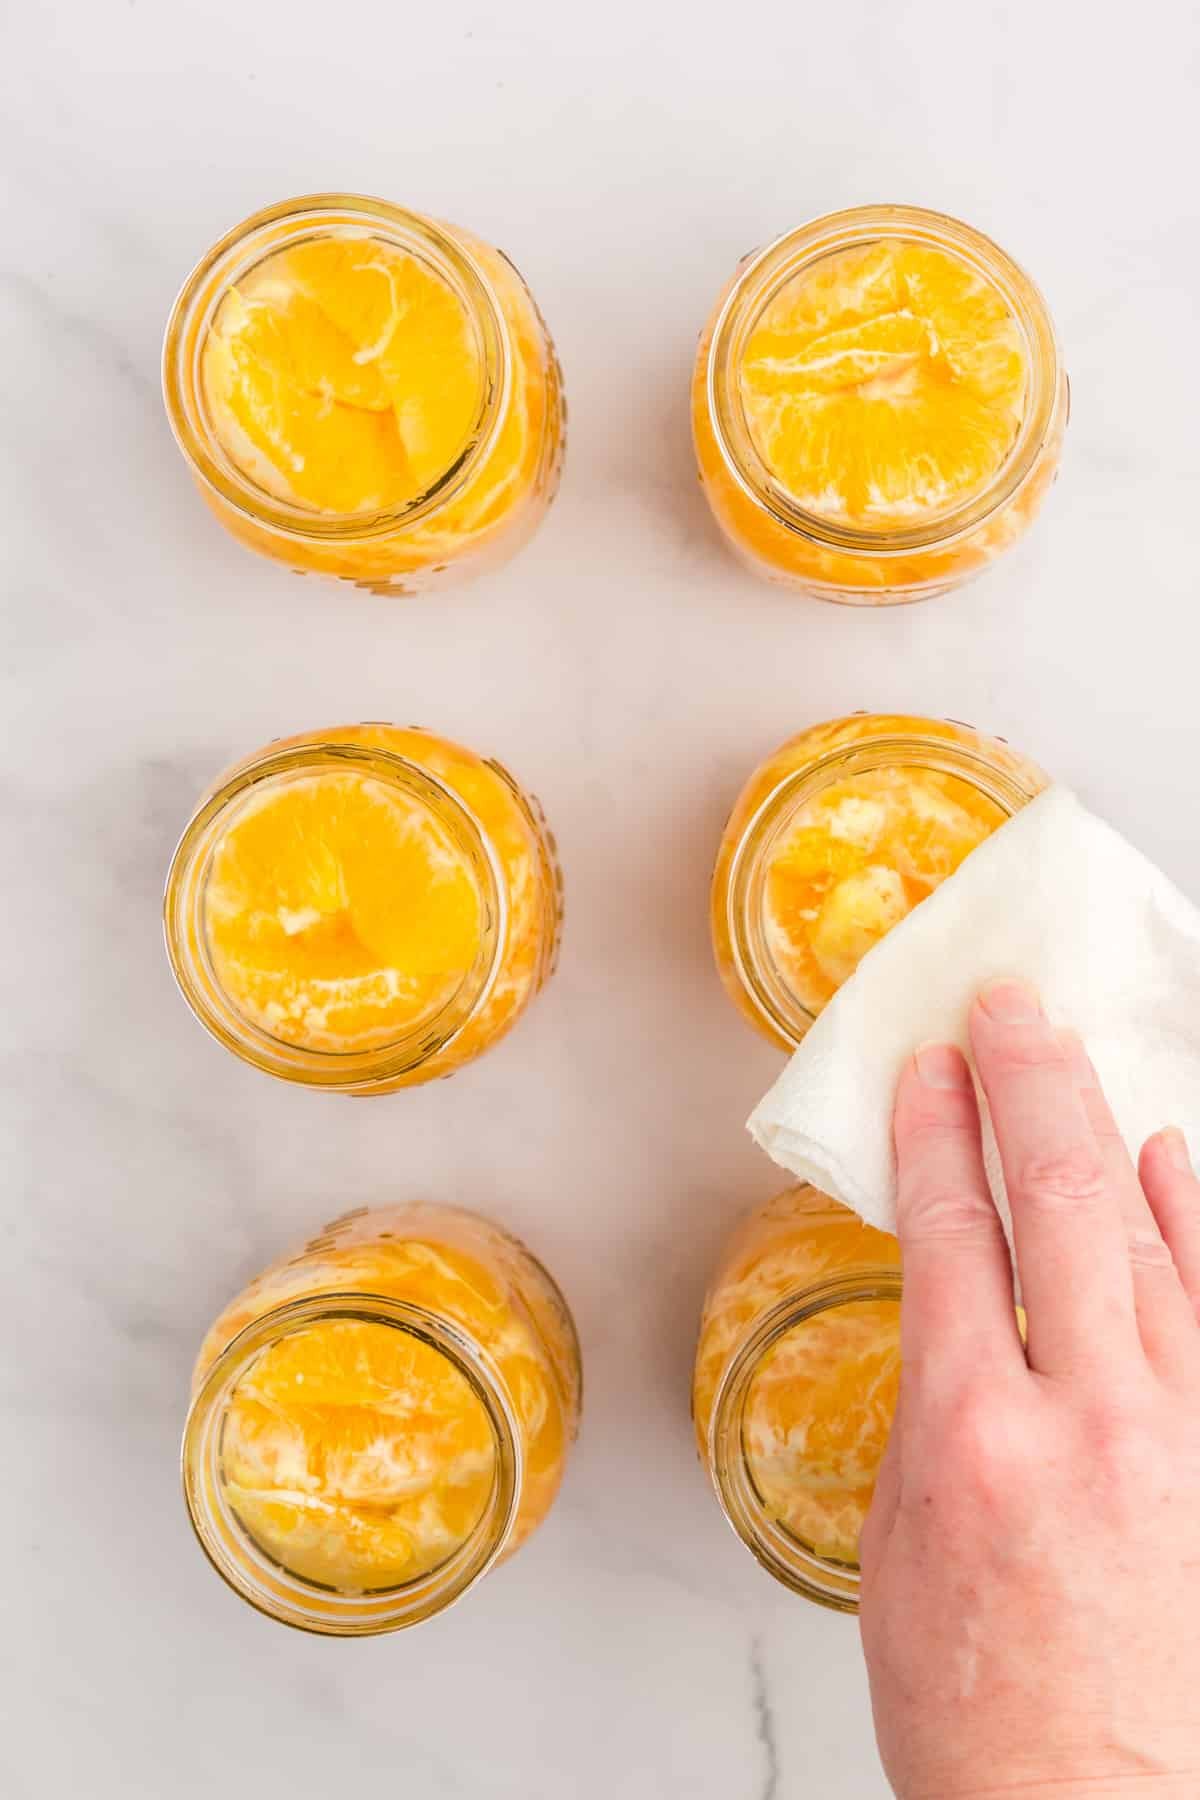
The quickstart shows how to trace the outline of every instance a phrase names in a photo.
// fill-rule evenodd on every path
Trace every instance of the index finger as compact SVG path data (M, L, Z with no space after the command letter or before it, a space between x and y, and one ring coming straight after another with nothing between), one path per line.
M902 1365L906 1384L957 1384L964 1372L989 1366L1025 1371L1025 1360L1017 1323L1010 1257L985 1175L978 1108L968 1064L956 1046L935 1044L919 1050L902 1075L897 1094L894 1125L898 1179L897 1209L904 1282L901 1312Z

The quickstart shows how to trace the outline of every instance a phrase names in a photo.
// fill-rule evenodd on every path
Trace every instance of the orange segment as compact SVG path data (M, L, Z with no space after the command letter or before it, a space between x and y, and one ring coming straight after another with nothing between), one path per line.
M868 528L902 525L943 513L979 492L998 471L1016 438L1024 409L1026 365L1019 328L1000 291L955 255L916 243L886 240L868 247L836 252L795 276L770 300L748 341L739 374L743 401L754 445L775 477L807 510L835 521Z
M768 1513L817 1555L856 1564L858 1540L894 1412L899 1371L899 1306L895 1301L870 1299L831 1307L789 1330L761 1359L751 1377L741 1416L741 1447L754 1488ZM738 1227L705 1307L694 1375L693 1399L698 1442L705 1456L717 1389L732 1356L768 1310L823 1280L900 1267L897 1239L863 1224L854 1213L807 1185L777 1195Z
M1006 819L1002 807L957 776L915 767L895 767L863 772L831 784L797 809L781 837L768 868L764 921L772 954L794 995L809 1012L817 1013L868 952L906 914L958 868L967 855Z
M205 1338L194 1371L193 1390L199 1392L218 1357L255 1320L271 1320L274 1337L223 1397L218 1439L223 1493L246 1532L263 1553L301 1578L349 1593L406 1582L439 1568L477 1532L507 1558L537 1526L555 1500L580 1410L578 1347L569 1315L551 1279L520 1244L478 1215L412 1202L374 1212L358 1210L328 1225L307 1245L268 1268L225 1309ZM492 1391L524 1454L512 1517L498 1502L500 1423L493 1432L487 1405L451 1357L397 1324L331 1315L288 1328L279 1312L292 1301L361 1295L365 1307L390 1300L418 1308L475 1346L482 1386Z
M820 258L798 277L787 282L774 297L757 326L752 344L762 335L766 343L771 332L779 333L776 354L800 347L823 334L899 309L903 296L896 246L887 241L848 249Z
M857 1562L859 1536L895 1411L900 1373L899 1306L890 1300L852 1302L819 1314L788 1332L765 1356L754 1377L746 1400L743 1433L748 1465L761 1500L772 1515L816 1554L852 1565Z
M265 1553L300 1577L342 1590L374 1589L421 1576L459 1549L485 1511L494 1480L494 1443L484 1408L466 1380L439 1351L398 1329L353 1321L330 1321L292 1333L269 1347L238 1384L227 1411L222 1440L222 1468L230 1503L246 1530Z
M478 955L482 928L480 897L468 865L440 823L416 800L375 780L356 774L327 773L269 782L235 814L215 848L205 896L205 929L217 979L232 1004L259 1027L286 1042L312 1049L359 1050L387 1043L441 1009L453 996Z
M483 366L468 312L445 280L420 259L376 239L325 237L270 255L224 297L204 345L201 372L206 404L221 446L244 474L271 494L326 513L350 514L400 506L420 494L451 466L465 447L481 403Z

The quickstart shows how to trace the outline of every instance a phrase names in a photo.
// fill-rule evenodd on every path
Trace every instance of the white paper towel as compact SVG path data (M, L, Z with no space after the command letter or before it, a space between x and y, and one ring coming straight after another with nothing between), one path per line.
M1081 1033L1123 1134L1135 1156L1146 1137L1168 1123L1184 1129L1194 1159L1200 1147L1200 912L1153 864L1062 787L1050 787L972 852L958 870L874 947L818 1018L784 1072L748 1121L751 1134L776 1161L885 1229L895 1229L896 1172L891 1127L895 1086L906 1059L924 1041L956 1042L968 1053L966 1022L971 999L985 982L997 976L1023 977L1039 990L1051 1020ZM985 1132L991 1185L1007 1222L1007 1210L990 1132Z

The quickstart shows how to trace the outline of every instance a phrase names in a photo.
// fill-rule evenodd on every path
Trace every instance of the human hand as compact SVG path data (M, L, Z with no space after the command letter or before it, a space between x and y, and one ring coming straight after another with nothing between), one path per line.
M1027 1319L1027 1348L1021 1343L1006 1242L984 1178L978 1112L966 1060L951 1046L922 1049L900 1079L895 1118L904 1284L900 1405L863 1537L861 1623L883 1764L900 1800L1034 1800L1196 1800L1200 1793L1200 1191L1179 1132L1164 1131L1147 1142L1135 1173L1081 1043L1051 1027L1030 989L999 981L983 991L970 1014L971 1043L1003 1162Z

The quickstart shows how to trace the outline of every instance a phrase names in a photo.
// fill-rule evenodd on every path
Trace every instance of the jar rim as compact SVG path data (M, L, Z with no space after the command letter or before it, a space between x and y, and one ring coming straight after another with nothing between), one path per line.
M429 518L459 496L493 449L507 411L513 379L512 357L503 306L486 269L452 227L381 199L360 194L331 192L302 195L262 208L225 232L190 271L173 303L165 330L161 366L164 403L172 433L196 480L242 518L298 541L370 540ZM478 337L481 357L480 403L459 455L426 489L400 505L347 514L317 512L271 495L246 476L219 445L203 405L200 359L216 310L236 278L266 257L307 238L336 233L380 238L432 265L456 294Z
M1034 475L1057 422L1062 381L1060 352L1051 316L1039 288L1014 259L984 233L950 215L919 207L876 203L824 215L781 234L748 257L731 282L714 322L704 377L706 401L716 447L727 473L746 497L779 526L819 548L885 559L949 548L1008 507ZM984 487L954 506L912 526L861 527L839 522L803 507L774 475L755 444L738 378L742 348L761 312L783 285L820 257L892 236L933 245L957 256L1001 294L1021 334L1026 352L1027 398L1021 424L1005 458Z
M793 1291L762 1315L724 1368L715 1390L709 1424L706 1461L717 1499L731 1528L769 1574L793 1591L833 1610L857 1612L860 1579L858 1566L827 1559L807 1547L771 1516L755 1484L744 1445L743 1418L753 1379L766 1355L788 1332L825 1311L870 1300L902 1301L902 1279L899 1269L880 1266L826 1278Z
M363 1093L397 1080L448 1049L487 1004L500 973L509 925L508 890L498 849L478 816L456 790L420 762L380 747L336 738L361 727L334 727L329 734L310 734L252 754L219 777L188 820L170 862L164 891L163 922L167 955L175 982L195 1017L224 1047L263 1072L311 1086ZM479 953L460 985L434 1015L425 1018L382 1045L351 1051L322 1050L286 1043L254 1023L228 999L212 964L204 918L207 880L224 819L258 787L270 782L345 770L386 784L423 804L448 831L467 862L479 896L481 921Z
M764 922L767 877L774 850L796 812L831 782L878 769L897 766L922 768L959 777L992 801L1011 819L1037 792L985 754L986 739L971 727L962 727L980 739L980 749L931 732L888 730L856 737L853 742L834 745L780 776L760 801L741 830L731 858L724 886L724 921L733 968L745 997L770 1035L782 1040L789 1051L797 1048L817 1016L802 1004L776 967L767 946Z
M219 1352L194 1393L185 1422L181 1450L181 1477L189 1520L208 1561L231 1589L258 1611L283 1624L319 1635L372 1636L422 1622L460 1600L502 1557L515 1529L524 1477L524 1454L519 1421L502 1379L484 1348L463 1327L417 1304L349 1288L285 1302L252 1320ZM359 1593L344 1593L298 1577L270 1557L235 1520L225 1493L220 1467L223 1421L235 1387L258 1357L287 1334L330 1322L366 1323L409 1333L444 1356L468 1385L485 1412L495 1447L495 1477L488 1505L461 1546L447 1560L413 1581Z

